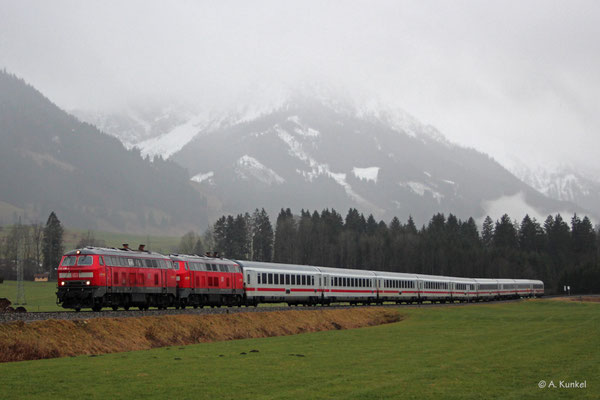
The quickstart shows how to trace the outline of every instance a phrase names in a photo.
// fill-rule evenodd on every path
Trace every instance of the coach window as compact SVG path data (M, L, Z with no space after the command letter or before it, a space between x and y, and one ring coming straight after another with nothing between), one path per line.
M279 274L274 274L274 284L278 285L279 283Z
M291 285L295 285L296 283L296 278L295 280L296 276L295 275L291 275Z
M290 276L291 275L287 274L286 273L285 278L286 285L290 285Z
M302 285L305 286L306 284L306 276L304 275L302 275Z
M249 278L251 278L250 274L247 274L247 284L250 284L251 283L251 279Z
M270 273L268 275L268 282L269 284L273 284L273 275L274 274Z
M259 272L257 275L257 284L261 284L261 275Z
M262 284L267 284L267 273L262 273Z

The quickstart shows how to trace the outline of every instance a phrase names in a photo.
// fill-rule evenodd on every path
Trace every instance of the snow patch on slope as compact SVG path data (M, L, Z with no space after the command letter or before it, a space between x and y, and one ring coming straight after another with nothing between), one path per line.
M214 171L210 171L206 173L200 173L194 176L189 180L191 180L198 183L201 183L206 180L211 184L215 184L212 178L214 177Z
M420 196L424 196L426 193L430 193L433 198L439 203L441 203L441 201L445 196L434 189L428 185L420 182L409 181L407 182L398 182L401 187L409 188L411 191Z
M372 181L377 184L378 172L379 174L380 167L369 167L365 168L353 167L352 171L355 177L362 180Z
M146 140L139 143L134 146L140 149L142 156L148 156L152 158L159 155L166 159L181 149L197 135L200 131L204 130L210 126L210 120L207 114L202 114L193 118L184 124L178 126L169 132L161 135L157 137Z
M316 137L320 136L320 132L319 131L304 125L300 122L300 118L297 116L291 116L286 119L291 122L292 122L297 125L297 127L293 129L295 133L301 136L308 137Z
M283 178L274 171L264 165L256 159L248 155L244 155L237 160L236 167L236 171L240 177L247 180L252 177L268 185L275 184L281 184L285 182L285 179Z

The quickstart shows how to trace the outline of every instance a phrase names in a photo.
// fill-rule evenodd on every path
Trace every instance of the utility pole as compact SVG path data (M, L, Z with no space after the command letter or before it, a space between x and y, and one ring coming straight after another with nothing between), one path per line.
M24 283L24 266L23 261L21 256L20 258L20 242L23 241L24 243L24 239L22 236L22 232L21 219L19 216L19 222L18 222L20 239L17 243L17 251L16 253L17 257L16 261L17 267L17 290L16 305L26 305ZM23 248L25 245L23 242Z

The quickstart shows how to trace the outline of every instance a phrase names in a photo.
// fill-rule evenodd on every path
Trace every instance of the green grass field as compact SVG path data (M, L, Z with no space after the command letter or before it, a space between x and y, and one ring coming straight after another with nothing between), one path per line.
M284 337L231 341L117 354L1 364L0 369L0 384L3 399L64 398L84 398L273 399L542 399L552 398L595 399L600 398L600 304L551 301L525 301L520 303L494 304L447 308L398 308L407 318L401 322L383 326L344 331L332 331ZM539 388L537 383L541 381L587 381L587 389Z
M54 311L63 310L62 307L56 306L56 282L40 282L24 281L25 295L26 304L24 307L29 311ZM4 281L0 286L0 298L7 298L14 304L16 300L17 292L17 281Z

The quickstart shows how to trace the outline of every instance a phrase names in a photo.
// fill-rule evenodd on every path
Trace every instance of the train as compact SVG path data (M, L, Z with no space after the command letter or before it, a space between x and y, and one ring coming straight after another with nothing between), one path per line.
M70 251L64 254L57 269L57 303L64 308L79 311L86 307L98 312L105 308L129 310L132 306L144 310L154 307L161 309L172 307L183 309L187 307L256 306L262 303L286 303L291 306L310 306L342 303L370 305L387 303L458 302L488 301L513 298L540 297L544 295L544 284L541 280L511 279L467 278L327 267L238 260L223 258L214 253L205 255L172 254L166 255L146 250L143 245L133 250L125 243L122 248L87 247Z

